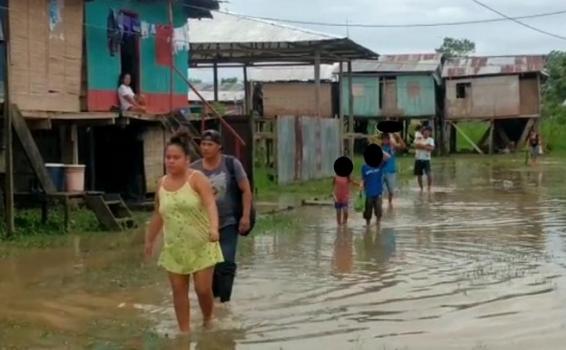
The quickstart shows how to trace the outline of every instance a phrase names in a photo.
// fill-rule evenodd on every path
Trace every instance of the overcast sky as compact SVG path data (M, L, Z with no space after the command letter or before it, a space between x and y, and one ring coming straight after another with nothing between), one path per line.
M469 0L283 0L229 0L229 3L223 5L223 9L247 15L310 21L336 22L343 23L394 24L446 22L493 18L498 16ZM432 28L407 28L383 29L349 28L349 35L352 39L380 54L433 52L441 43L444 37L468 38L476 43L476 53L484 55L547 53L554 49L566 50L566 41L541 34L510 21L494 23ZM556 11L566 10L566 0L481 0L487 4L510 16L517 16ZM566 37L566 14L525 20L528 24ZM300 25L306 28L331 34L346 35L346 28L312 26Z

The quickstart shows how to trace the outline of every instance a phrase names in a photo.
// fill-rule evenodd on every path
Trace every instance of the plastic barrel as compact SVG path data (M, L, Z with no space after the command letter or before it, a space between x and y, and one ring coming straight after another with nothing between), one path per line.
M57 192L61 192L65 191L65 168L64 164L50 163L46 163L45 166L50 177L54 185Z
M65 174L66 192L84 192L85 174L85 165L79 164L72 164L74 165L67 164L65 167Z

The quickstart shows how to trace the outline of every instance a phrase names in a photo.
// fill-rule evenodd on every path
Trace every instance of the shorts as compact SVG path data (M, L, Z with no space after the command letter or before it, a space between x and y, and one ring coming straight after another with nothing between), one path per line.
M396 183L396 174L394 173L386 173L385 175L384 173L383 181L384 187L388 194L393 194L395 193Z
M376 197L366 197L365 208L364 213L363 215L365 220L369 220L372 218L372 214L376 214L375 215L378 220L381 219L382 215L382 198L383 197L380 196Z
M430 160L417 160L415 161L414 170L414 175L418 176L422 176L426 174L428 176L432 175L431 174L431 164Z
M335 202L334 206L336 210L348 209L348 202Z
M541 146L539 145L535 146L531 146L531 156L532 158L536 158L541 155Z

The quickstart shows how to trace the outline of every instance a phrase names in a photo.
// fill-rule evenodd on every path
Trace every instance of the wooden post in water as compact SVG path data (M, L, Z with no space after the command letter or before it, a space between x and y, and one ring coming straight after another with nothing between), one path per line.
M348 81L349 87L348 85L349 97L349 121L348 130L350 135L349 138L349 156L353 158L354 156L354 144L355 146L354 137L354 102L353 85L352 66L352 62L350 59L348 62Z
M174 45L173 40L174 26L173 28L174 23L173 18L173 0L169 0L168 5L168 13L169 25L171 29L170 48L170 79L169 110L170 114L173 115L173 104L174 82L174 56L173 51Z
M343 62L339 62L339 115L340 125L339 129L340 135L340 154L344 156L344 141L345 143L344 134L344 100L343 81L344 77Z
M4 117L4 140L5 152L4 169L5 173L4 194L5 221L6 231L6 235L9 237L15 233L15 223L14 218L15 214L14 197L14 178L13 155L13 141L12 118L13 109L11 103L11 72L10 68L11 64L10 35L10 31L7 10L2 12L2 21L6 46L5 83L5 94L3 111Z

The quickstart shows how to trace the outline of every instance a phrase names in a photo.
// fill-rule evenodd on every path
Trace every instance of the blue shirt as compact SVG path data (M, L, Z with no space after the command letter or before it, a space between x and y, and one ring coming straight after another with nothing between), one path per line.
M362 178L364 182L364 186L366 197L378 197L382 195L383 189L383 174L384 172L382 167L378 168L374 168L364 164L362 167Z
M389 145L382 145L382 150L387 153L391 156L385 163L383 167L384 172L389 174L396 173L397 169L396 164L395 152L394 148Z

